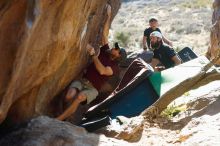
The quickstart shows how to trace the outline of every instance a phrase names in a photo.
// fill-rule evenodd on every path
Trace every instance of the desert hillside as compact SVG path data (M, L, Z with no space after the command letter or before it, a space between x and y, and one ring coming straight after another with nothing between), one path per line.
M212 11L211 6L211 0L146 0L124 0L118 13L113 22L112 27L112 37L113 41L118 40L129 51L133 51L142 50L142 42L143 32L148 25L148 21L151 16L157 17L159 21L159 27L164 35L173 42L174 48L178 50L183 48L187 46L192 48L198 54L202 54L206 52L209 44L209 40L211 23L211 17Z

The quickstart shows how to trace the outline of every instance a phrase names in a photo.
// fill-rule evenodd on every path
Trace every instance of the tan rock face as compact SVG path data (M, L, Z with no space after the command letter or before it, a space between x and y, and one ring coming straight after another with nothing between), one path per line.
M17 121L21 121L40 114L47 114L50 103L54 96L60 92L73 79L80 74L86 65L88 60L86 53L85 47L87 43L97 44L99 42L105 17L106 0L66 0L62 1L48 0L47 1L43 0L1 0L0 5L0 103L0 121L4 120L9 110L9 118ZM110 0L109 2L112 6L114 16L121 5L119 0Z
M211 44L208 50L207 55L210 59L213 59L219 55L220 55L220 0L214 0L213 3L213 9L214 9L212 17L212 27L210 36ZM220 60L218 60L216 64L220 65Z

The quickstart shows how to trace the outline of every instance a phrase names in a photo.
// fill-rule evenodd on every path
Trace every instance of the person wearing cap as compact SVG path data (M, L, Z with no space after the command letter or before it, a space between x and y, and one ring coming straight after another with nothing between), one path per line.
M126 57L126 52L123 48L122 50L116 42L115 46L111 49L109 48L108 41L108 35L110 26L111 12L111 6L107 4L107 19L104 25L102 40L102 45L97 54L94 48L94 47L89 44L87 44L87 51L90 56L92 60L92 62L86 69L86 71L81 80L77 80L72 82L69 88L65 97L65 101L70 102L72 101L71 105L59 116L56 118L59 120L64 120L76 111L80 103L85 103L89 104L90 103L98 96L99 92L102 92L111 88L111 87L108 82L109 78L115 75L119 75L119 69L118 65L120 61L122 61L127 58Z
M181 60L179 58L176 54L174 50L169 46L163 43L162 38L163 38L162 34L158 31L155 31L150 34L150 43L153 50L154 55L152 60L151 65L156 71L158 70L157 65L162 64L165 68L166 69L174 66L177 65L181 64Z
M143 48L144 50L148 50L152 49L150 47L150 34L154 31L159 31L161 34L161 31L158 27L158 21L156 17L151 17L149 20L149 28L146 28L144 32L143 41ZM162 38L164 42L172 47L172 42L165 37L163 35Z

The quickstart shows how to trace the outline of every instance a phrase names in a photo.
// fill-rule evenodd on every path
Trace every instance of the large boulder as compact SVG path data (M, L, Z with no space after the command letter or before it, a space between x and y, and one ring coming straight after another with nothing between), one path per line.
M0 85L0 124L7 116L10 120L18 122L38 115L49 114L50 103L57 94L61 91L75 78L80 74L87 63L88 59L85 48L86 44L90 43L94 45L99 43L104 21L106 16L106 8L107 0L64 0L60 1L46 0L1 0L0 3ZM114 17L120 6L120 0L109 0L108 2L112 6L113 16Z
M104 146L102 145L109 146L132 145L127 142L113 139L112 138L108 138L103 135L90 134L83 128L75 126L67 122L63 122L46 117L42 116L37 118L33 119L26 123L24 123L18 127L14 128L12 132L11 132L5 136L1 136L0 141L0 145L3 146L58 146Z

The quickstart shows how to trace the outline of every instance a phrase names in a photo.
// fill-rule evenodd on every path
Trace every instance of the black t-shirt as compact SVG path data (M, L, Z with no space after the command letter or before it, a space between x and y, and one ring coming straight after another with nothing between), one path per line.
M153 58L155 58L159 60L165 67L165 68L169 68L174 66L175 64L175 63L171 58L176 55L176 52L172 49L174 48L170 48L169 46L162 44L158 49L154 49L154 54Z
M162 31L158 28L157 28L154 30L150 27L146 29L145 28L144 35L146 38L147 36L147 44L149 49L150 47L150 34L154 31L159 31L160 32Z

